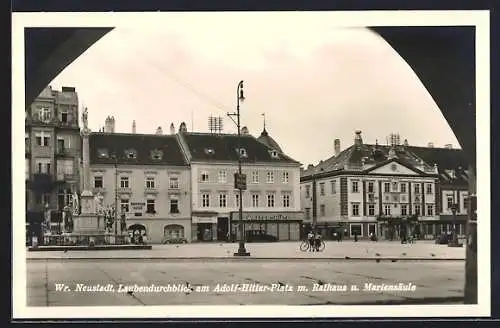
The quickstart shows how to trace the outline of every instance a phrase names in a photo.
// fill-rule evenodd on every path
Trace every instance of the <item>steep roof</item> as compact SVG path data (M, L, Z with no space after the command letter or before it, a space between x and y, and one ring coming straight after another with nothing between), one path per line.
M257 140L263 143L271 148L276 150L280 152L281 153L283 153L283 151L277 142L270 136L269 135L265 128Z
M192 161L238 161L238 136L234 134L189 133L183 133L179 135L185 142L190 152ZM280 163L299 164L299 162L282 153L277 149L271 147L259 141L251 135L243 134L241 137L241 148L246 150L247 156L242 158L242 162L247 163ZM277 151L277 157L272 155L273 150Z
M410 166L423 167L430 170L437 164L438 168L438 172L441 182L451 184L466 184L468 177L466 172L468 165L465 153L460 149L418 147L412 146L394 146L395 156L399 162ZM363 162L369 165L376 165L386 162L390 157L391 146L367 144L352 145L340 153L337 157L333 156L315 166L310 167L302 172L302 176L306 177L314 174L329 173L340 171L360 170Z
M92 133L89 138L90 164L109 164L152 165L187 166L187 162L175 135L157 135L135 134L111 133ZM130 152L135 153L135 159L129 156Z

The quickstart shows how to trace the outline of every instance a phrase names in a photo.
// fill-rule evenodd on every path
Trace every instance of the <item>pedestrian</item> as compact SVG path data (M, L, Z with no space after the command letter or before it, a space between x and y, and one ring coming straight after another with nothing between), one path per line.
M309 246L309 251L314 251L314 234L312 230L310 230L307 236L307 238L309 242L310 248Z
M357 242L358 240L358 236L356 231L354 234L354 242Z
M316 232L314 236L315 245L315 249L318 253L319 251L319 249L321 245L321 241L322 237L320 233L318 232Z

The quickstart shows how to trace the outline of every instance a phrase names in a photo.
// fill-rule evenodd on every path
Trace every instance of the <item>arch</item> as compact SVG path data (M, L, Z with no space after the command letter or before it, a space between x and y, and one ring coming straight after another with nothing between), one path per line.
M169 224L164 226L164 237L167 238L175 239L184 238L185 236L185 229L182 225L176 224Z
M127 230L130 234L131 231L133 234L140 233L141 235L146 234L147 234L147 230L145 226L141 224L132 224L134 225L130 225Z

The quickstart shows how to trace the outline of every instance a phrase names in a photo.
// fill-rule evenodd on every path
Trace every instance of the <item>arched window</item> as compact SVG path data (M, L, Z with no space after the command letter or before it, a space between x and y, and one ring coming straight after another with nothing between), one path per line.
M176 224L169 224L171 225L166 225L164 228L164 236L169 239L173 239L184 238L184 227L180 225Z

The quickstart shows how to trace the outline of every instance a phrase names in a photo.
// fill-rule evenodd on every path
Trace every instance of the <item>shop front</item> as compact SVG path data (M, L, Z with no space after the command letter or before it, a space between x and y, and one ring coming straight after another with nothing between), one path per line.
M192 240L202 242L217 241L217 227L218 219L217 212L192 212Z
M404 217L385 217L381 216L377 218L379 225L380 238L388 240L398 240L405 239L410 236L414 236L418 238L421 235L420 230L420 226L418 222L418 217L414 216Z
M288 241L286 240L296 241L300 240L301 234L302 212L243 212L243 232L245 236L245 241L249 242L253 242ZM240 224L238 212L231 212L230 223L231 239L238 242L240 238Z

